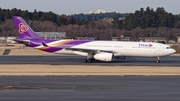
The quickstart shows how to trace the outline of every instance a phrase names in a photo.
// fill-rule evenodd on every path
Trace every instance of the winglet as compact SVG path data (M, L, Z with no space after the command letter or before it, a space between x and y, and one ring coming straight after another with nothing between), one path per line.
M42 42L42 45L46 47L49 47L46 43Z

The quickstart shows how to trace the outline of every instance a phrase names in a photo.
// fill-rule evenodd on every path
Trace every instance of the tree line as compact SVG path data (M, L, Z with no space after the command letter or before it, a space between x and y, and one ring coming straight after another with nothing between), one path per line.
M131 30L137 27L139 27L143 29L148 28L156 28L161 27L176 28L180 28L180 15L174 15L171 13L166 12L164 8L162 7L158 7L155 11L151 8L150 10L150 7L147 7L145 11L142 7L140 10L136 10L135 13L132 13L125 17L125 19L121 20L120 21L118 17L114 17L114 25L120 29Z
M93 14L82 14L66 15L60 15L56 14L51 11L49 12L47 12L37 11L35 8L34 12L30 12L27 10L24 11L20 9L14 8L10 10L8 9L1 9L0 7L0 22L4 22L5 20L12 19L12 16L20 16L27 20L32 20L43 21L47 21L47 20L57 24L58 26L72 24L77 24L79 25L84 24L88 22L88 20L100 20L106 18L111 18L115 16L117 16L119 18L123 18L129 14L124 14L112 12L107 13Z
M118 18L124 18L129 14L127 13L123 13L125 14L121 13L111 12L106 12L108 13L104 13L94 14L95 13L87 14L82 14L84 13L78 14L74 14L73 17L77 19L84 20L99 20L106 19L110 19L116 16Z
M15 8L10 10L8 9L1 9L0 7L0 36L18 36L14 23L12 19L12 16L19 16L23 17L32 28L37 32L66 32L67 36L67 38L71 38L75 39L78 37L92 37L98 40L111 40L112 37L121 37L119 36L123 35L126 37L131 37L130 40L135 41L139 41L139 38L148 37L164 37L168 40L177 40L176 37L180 35L180 15L174 15L171 13L166 12L164 8L160 7L155 10L151 9L148 6L145 11L143 8L141 8L133 13L127 14L122 15L118 13L108 13L102 14L104 13L96 14L86 14L64 15L59 15L52 12L46 12L38 11L34 10L34 12L30 12L26 10L22 10L18 9ZM101 16L104 15L103 17Z

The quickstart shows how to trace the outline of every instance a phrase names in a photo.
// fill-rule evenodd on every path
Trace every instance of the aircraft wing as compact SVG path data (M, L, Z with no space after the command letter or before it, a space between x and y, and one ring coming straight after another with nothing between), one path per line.
M42 41L42 45L46 47L50 47L59 48L64 48L66 50L77 51L89 53L95 53L102 52L113 53L117 53L111 50L102 50L92 49L78 48L74 48L66 46L62 46L58 47L54 46L50 46L46 44L43 42Z
M91 53L92 52L96 53L99 52L103 52L112 53L116 53L116 52L109 50L103 50L91 49L77 48L64 48L67 50L77 51Z

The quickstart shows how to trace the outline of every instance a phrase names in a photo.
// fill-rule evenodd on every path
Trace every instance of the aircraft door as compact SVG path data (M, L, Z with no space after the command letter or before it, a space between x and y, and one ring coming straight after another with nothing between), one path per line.
M130 45L128 44L126 44L125 49L127 51L129 51Z
M132 53L130 51L130 44L125 44L125 51L124 52L126 56L131 56Z
M157 52L161 52L162 50L161 49L161 45L158 45L156 50Z

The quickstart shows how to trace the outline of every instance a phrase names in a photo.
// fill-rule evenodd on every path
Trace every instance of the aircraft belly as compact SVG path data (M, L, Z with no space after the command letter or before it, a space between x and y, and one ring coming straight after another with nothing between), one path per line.
M70 50L63 50L65 49L59 51L53 52L56 54L74 54L74 52Z

